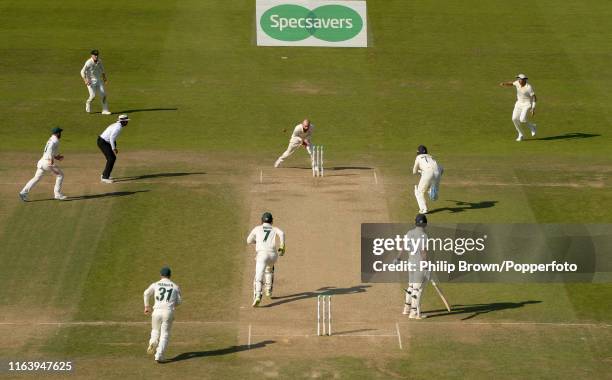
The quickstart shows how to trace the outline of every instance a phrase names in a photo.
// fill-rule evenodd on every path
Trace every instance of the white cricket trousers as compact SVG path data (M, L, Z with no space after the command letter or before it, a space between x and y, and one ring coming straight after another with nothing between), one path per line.
M437 169L434 169L422 171L420 180L418 185L414 188L415 195L420 211L427 211L427 206L426 202L425 195L429 188L434 185L438 185L441 177L442 172L442 168L438 167Z
M533 131L533 127L531 123L529 123L528 118L529 111L531 110L531 103L516 102L512 115L512 121L518 133L518 134L522 136L522 132L520 127L522 123L526 123L530 130Z
M96 92L100 93L102 103L103 111L108 111L108 105L105 91L103 81L92 83L89 85L87 87L89 93L89 97L86 102L86 108L87 112L90 112L91 102L96 98Z
M277 260L278 256L276 252L272 251L259 251L256 255L256 264L254 282L254 296L261 296L262 290L262 282L264 279L264 271L266 275L266 287L270 288L272 285L272 279L273 273L272 269Z
M62 195L62 187L64 175L62 170L54 164L50 164L48 160L40 160L37 164L37 170L34 177L28 182L22 190L21 193L28 194L33 187L39 182L46 172L50 172L54 174L56 178L54 189L54 195L57 196Z
M415 315L420 315L421 311L420 306L422 297L425 287L430 275L430 271L418 271L416 272L411 272L409 275L409 285L406 290L405 299L405 309L409 310L410 314Z
M155 360L163 360L168 343L172 326L174 311L169 309L155 309L152 313L152 327L149 345L157 345L155 356Z
M275 164L276 168L277 167L286 159L290 156L301 146L302 146L302 140L299 138L292 138L289 143L287 149L277 160ZM306 148L312 160L312 151L310 145L306 147Z

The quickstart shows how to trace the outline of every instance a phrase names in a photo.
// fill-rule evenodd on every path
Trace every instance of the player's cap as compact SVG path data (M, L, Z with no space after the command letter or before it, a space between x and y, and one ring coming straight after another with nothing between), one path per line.
M162 267L160 271L160 275L164 277L170 277L171 275L171 269L168 267Z
M99 51L96 49L92 49L94 50L91 50L90 54L93 55L97 56L99 55Z
M130 120L128 116L124 114L123 114L118 117L118 121L128 121Z
M515 77L518 79L525 79L525 80L529 78L524 74L520 73L522 74L519 74Z
M417 153L420 154L427 154L427 148L423 145L419 145L417 149Z
M60 133L64 130L62 128L56 127L51 130L52 134L55 134Z
M422 226L427 225L427 220L426 215L422 214L417 214L415 218L415 224L418 226Z
M270 212L266 212L262 215L261 219L263 223L272 223L273 221L273 217L271 213Z

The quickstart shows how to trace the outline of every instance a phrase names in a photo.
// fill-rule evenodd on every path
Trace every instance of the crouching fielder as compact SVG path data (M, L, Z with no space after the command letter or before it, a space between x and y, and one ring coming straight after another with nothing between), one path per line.
M265 288L266 296L271 296L273 287L274 275L274 265L277 260L278 256L283 256L285 252L285 235L283 231L276 227L272 226L273 218L271 213L265 212L261 217L262 224L253 228L247 239L247 244L256 244L256 265L254 281L254 298L252 306L257 307L261 301L262 295L262 280L265 280ZM278 249L276 247L276 237L278 236L280 245Z
M274 165L275 168L278 168L284 160L294 153L300 146L304 146L308 152L312 160L311 138L314 127L307 118L301 123L295 127L289 142L287 149L277 160Z
M55 163L62 160L63 156L59 154L59 147L61 135L63 130L60 128L53 128L51 137L48 140L45 146L42 158L37 162L37 170L34 177L26 184L19 194L20 199L23 201L28 201L28 195L31 190L40 180L46 172L50 172L54 174L56 178L54 189L54 198L58 200L62 200L66 199L66 196L62 194L62 187L64 175L62 170Z
M414 166L413 169L413 174L421 173L421 177L418 185L416 185L414 190L416 199L419 207L419 214L425 214L428 212L425 197L425 193L432 188L431 196L432 200L436 200L440 180L443 172L443 169L430 154L429 156L426 146L420 145L418 148Z
M160 270L161 279L148 287L144 292L144 313L148 315L151 311L149 304L150 297L154 295L155 301L152 314L152 328L147 353L154 354L155 361L159 363L164 361L164 354L168 344L171 329L174 318L174 311L176 306L180 305L182 301L181 292L179 286L170 280L171 274L171 268L165 267Z
M403 314L408 315L410 319L422 319L427 317L421 313L421 301L426 284L430 277L430 270L420 270L420 263L427 260L426 251L423 244L418 244L418 247L411 247L410 252L416 252L410 255L408 262L417 270L409 272L408 287L405 291L405 304ZM415 219L415 228L409 231L406 235L410 242L415 241L427 241L427 235L425 229L427 225L427 220L426 216L422 214L418 214Z

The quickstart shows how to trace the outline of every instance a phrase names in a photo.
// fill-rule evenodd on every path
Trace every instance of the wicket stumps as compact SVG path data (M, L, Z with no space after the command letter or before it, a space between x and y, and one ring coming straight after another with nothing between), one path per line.
M313 177L320 177L324 176L324 167L323 163L324 147L321 145L312 145L312 167Z
M317 336L332 336L332 327L331 296L329 295L317 295Z

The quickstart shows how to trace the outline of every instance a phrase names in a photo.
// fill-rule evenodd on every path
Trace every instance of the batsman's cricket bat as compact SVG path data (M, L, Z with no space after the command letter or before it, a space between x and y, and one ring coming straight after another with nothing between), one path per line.
M438 294L439 296L442 300L448 312L451 312L451 308L449 304L441 290L438 286L436 282L432 279L431 278L431 283Z

